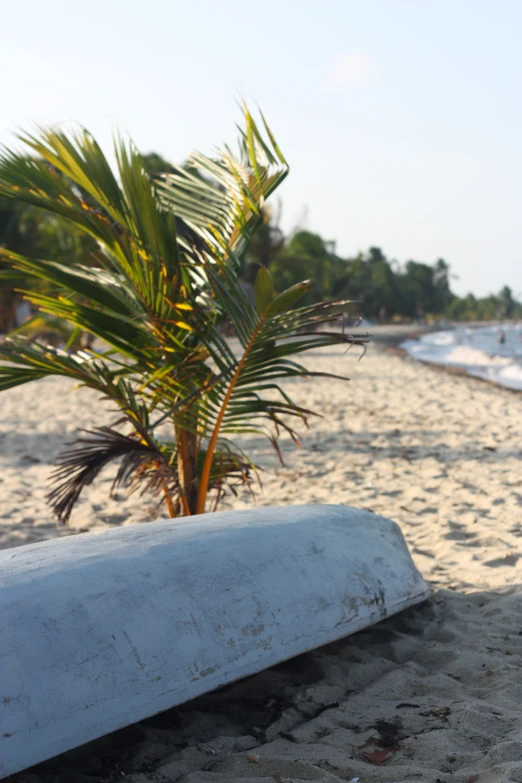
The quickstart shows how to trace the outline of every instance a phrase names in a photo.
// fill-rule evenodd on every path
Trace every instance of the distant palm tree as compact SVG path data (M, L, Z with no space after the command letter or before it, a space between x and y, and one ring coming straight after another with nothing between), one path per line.
M73 354L14 335L0 346L0 390L52 375L62 375L99 392L122 411L118 421L83 434L60 456L50 501L59 520L66 523L83 488L111 461L121 460L115 484L162 493L169 516L198 514L209 508L209 492L215 508L228 487L252 482L256 466L230 439L241 433L263 433L277 447L279 432L286 431L296 441L292 420L305 420L311 412L294 403L278 383L283 379L324 373L310 373L293 358L302 352L339 343L363 344L367 338L343 335L333 330L315 331L317 326L331 323L345 307L344 301L295 308L296 301L310 289L308 280L276 295L268 269L261 267L256 277L252 304L238 275L266 200L287 175L288 165L264 120L265 138L245 107L238 155L225 148L213 158L194 153L187 166L152 181L141 156L132 145L116 140L117 176L96 142L84 129L74 135L49 130L21 137L32 154L5 150L0 157L0 196L19 199L61 217L96 240L102 251L98 268L31 258L1 248L0 257L15 271L47 285L45 291L26 290L26 298L38 309L100 339L104 348ZM240 344L238 356L218 328L224 320L231 324ZM159 425L169 422L173 439L164 441L157 435Z

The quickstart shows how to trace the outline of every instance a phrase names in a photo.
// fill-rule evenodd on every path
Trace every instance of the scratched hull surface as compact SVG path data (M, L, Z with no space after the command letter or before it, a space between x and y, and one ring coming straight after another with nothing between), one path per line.
M430 591L413 564L398 526L389 520L357 509L337 506L297 506L205 515L188 521L163 521L94 534L77 535L0 552L1 593L0 604L0 673L3 699L0 703L0 773L5 776L214 689L349 634L427 598Z

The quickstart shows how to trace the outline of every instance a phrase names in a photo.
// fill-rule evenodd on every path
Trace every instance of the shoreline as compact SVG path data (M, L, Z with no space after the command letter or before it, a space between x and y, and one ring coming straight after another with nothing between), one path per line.
M430 327L424 328L418 327L409 331L386 333L387 326L380 327L384 333L375 335L370 331L371 338L387 352L408 361L430 368L438 372L443 372L455 376L470 379L518 395L522 394L522 389L516 389L490 379L471 374L462 367L427 361L413 358L406 350L400 347L401 343L408 339L415 340L429 333L443 331L453 331L455 324L448 327ZM492 358L498 355L491 354ZM484 324L472 324L479 326Z
M429 362L412 358L405 350L398 347L389 347L388 351L408 361L420 364L437 372L441 371L447 374L479 382L516 395L522 394L522 389L515 389L492 380L471 374L462 368L433 362Z

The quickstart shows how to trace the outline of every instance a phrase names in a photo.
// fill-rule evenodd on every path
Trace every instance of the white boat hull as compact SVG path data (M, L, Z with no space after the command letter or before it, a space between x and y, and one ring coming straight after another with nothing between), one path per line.
M1 591L0 596L0 778L248 675L355 632L428 597L430 591L413 564L398 525L389 520L364 511L338 506L296 506L204 515L186 520L157 522L58 539L0 552Z

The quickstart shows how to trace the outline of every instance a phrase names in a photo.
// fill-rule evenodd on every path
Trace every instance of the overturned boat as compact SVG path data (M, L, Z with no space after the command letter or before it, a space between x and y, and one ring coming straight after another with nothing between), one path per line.
M0 552L0 631L1 637L0 776L6 776L236 680L357 631L427 598L431 592L414 566L398 526L388 519L350 507L315 505L218 513L61 538Z

